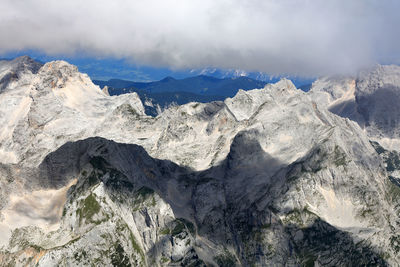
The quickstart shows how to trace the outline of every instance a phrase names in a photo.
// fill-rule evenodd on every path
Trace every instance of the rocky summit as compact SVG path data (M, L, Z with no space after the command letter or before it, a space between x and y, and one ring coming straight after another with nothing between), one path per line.
M167 108L155 117L147 116L137 93L111 96L92 83L89 77L64 61L54 61L42 65L24 56L11 61L0 61L0 266L398 266L400 262L400 181L400 149L396 146L398 109L397 97L400 93L400 70L394 66L382 66L353 78L323 78L316 81L308 93L300 91L287 79L249 91L239 90L235 96L222 102L193 103Z

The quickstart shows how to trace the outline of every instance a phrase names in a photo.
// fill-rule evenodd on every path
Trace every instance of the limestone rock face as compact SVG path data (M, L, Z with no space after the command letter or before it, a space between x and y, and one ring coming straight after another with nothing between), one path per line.
M8 86L12 86L12 83L22 78L26 74L36 74L43 64L37 62L30 58L26 56L22 56L15 59L11 61L4 60L0 60L0 92L7 88Z
M13 68L20 69L20 78L8 84L0 95L0 122L2 126L0 130L0 154L2 163L18 163L33 166L38 165L46 154L70 140L76 140L96 135L96 131L105 122L119 120L119 115L123 112L139 116L144 116L144 108L136 93L115 97L105 96L91 81L87 75L79 73L76 67L62 61L58 61L47 63L35 73L30 72L34 67L23 61ZM14 64L13 60L10 65Z
M27 69L19 79L5 86L0 95L1 128L0 149L0 265L57 266L61 265L172 266L292 266L307 265L340 266L363 265L399 265L400 190L396 178L380 154L390 153L372 142L357 122L332 114L331 108L354 97L347 91L354 87L351 79L334 83L329 80L318 80L311 93L304 93L287 80L258 89L240 92L224 102L194 103L168 108L156 117L146 116L141 102L136 94L113 97L107 96L84 75L65 61L48 62L35 73Z
M343 117L349 118L355 121L365 130L370 138L378 142L387 149L400 151L400 133L399 129L400 121L400 109L398 108L400 99L400 67L395 65L383 66L378 65L374 69L360 73L357 77L351 78L342 77L340 78L323 78L315 81L310 91L311 97L320 100L329 107L330 111Z
M104 89L103 87L102 91L105 95L110 96L110 94L108 90L108 86L104 86Z

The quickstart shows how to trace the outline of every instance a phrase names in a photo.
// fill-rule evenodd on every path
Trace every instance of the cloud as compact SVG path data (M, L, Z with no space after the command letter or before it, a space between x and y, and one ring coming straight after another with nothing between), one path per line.
M338 73L348 73L378 63L400 63L400 36L398 28L400 17L397 13L400 8L400 1L394 0L213 0L118 0L111 1L91 0L73 0L63 1L41 0L1 0L0 5L1 14L0 19L0 53L29 49L35 49L50 55L76 55L83 54L98 57L112 57L120 59L128 59L140 64L158 67L168 67L178 69L213 67L267 72L271 74L320 75Z

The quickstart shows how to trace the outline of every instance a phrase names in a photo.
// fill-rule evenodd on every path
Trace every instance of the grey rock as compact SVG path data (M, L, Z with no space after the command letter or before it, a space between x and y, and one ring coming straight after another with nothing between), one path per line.
M284 80L261 89L242 91L224 102L196 103L170 107L154 118L145 115L143 105L136 94L114 97L107 96L85 76L64 61L46 63L37 73L26 73L13 84L8 84L0 96L1 125L0 161L1 239L0 265L78 266L97 265L170 266L178 265L261 266L293 266L306 265L341 266L364 265L396 266L400 263L399 210L400 189L388 171L374 144L356 122L338 116L329 111L329 103L344 96L331 87L329 93L315 89L308 94L296 89L290 81Z

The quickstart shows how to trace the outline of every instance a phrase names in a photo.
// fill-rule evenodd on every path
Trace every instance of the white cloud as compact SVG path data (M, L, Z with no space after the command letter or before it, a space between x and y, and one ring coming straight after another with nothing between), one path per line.
M400 17L397 13L400 9L400 1L394 0L208 0L115 0L111 1L91 0L70 0L66 1L40 0L1 0L0 5L0 53L28 49L36 49L51 55L72 55L82 53L100 57L127 58L139 63L154 66L166 66L174 68L200 68L207 67L234 68L278 74L317 75L348 72L377 63L400 63L400 36L398 28Z

